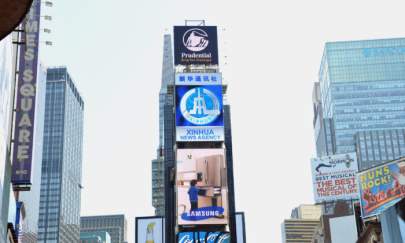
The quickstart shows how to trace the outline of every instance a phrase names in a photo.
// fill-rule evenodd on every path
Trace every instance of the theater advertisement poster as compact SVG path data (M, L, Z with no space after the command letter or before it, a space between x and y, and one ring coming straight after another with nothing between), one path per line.
M189 142L204 141L224 141L224 131L222 86L220 80L220 76L216 73L210 74L176 74L176 140L179 141Z
M356 174L358 170L356 155L355 153L350 153L348 154L342 154L329 156L318 158L313 158L311 161L311 165L313 184L314 200L318 203L327 201L358 199L358 186L356 180Z
M360 190L361 201L362 217L367 217L377 215L379 214L389 207L394 205L405 196L405 160L401 159L381 166L364 171L358 174L358 178Z
M174 53L175 65L218 65L218 51L217 28L216 26L174 26Z
M176 157L177 159L176 184L177 194L177 209L178 225L223 225L228 224L229 211L228 208L228 191L226 165L224 149L178 149Z

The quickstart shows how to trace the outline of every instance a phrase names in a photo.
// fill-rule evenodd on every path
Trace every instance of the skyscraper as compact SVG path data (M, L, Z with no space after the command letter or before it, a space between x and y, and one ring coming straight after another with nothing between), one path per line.
M295 242L306 243L311 243L316 230L320 223L320 218L322 210L322 206L312 205L301 205L291 211L291 219L284 220L281 227L283 243L291 243Z
M334 42L326 43L319 73L319 83L315 83L314 90L314 124L317 152L318 156L340 153L355 152L355 136L357 132L387 130L405 128L405 37L396 39L389 39ZM360 154L367 154L365 146L360 146ZM385 151L381 151L381 158L386 158ZM375 139L368 135L366 139ZM373 134L382 137L386 135Z
M165 206L164 201L164 137L164 106L168 98L167 92L167 88L168 84L173 84L174 71L173 60L172 48L171 35L164 35L164 45L163 58L162 73L161 88L159 94L159 146L157 150L157 158L152 161L152 204L155 208L155 215L160 216L164 216L164 210Z
M81 234L96 232L105 231L110 235L111 239L111 243L125 243L127 240L127 222L124 215L104 215L100 216L86 216L80 218L80 230Z
M25 217L20 220L20 224L19 226L20 230L19 234L22 242L27 243L36 243L38 239L38 224L41 182L42 162L44 130L45 101L46 85L46 71L43 66L39 65L37 76L36 92L35 127L33 147L32 176L32 184L29 191L23 191L19 192L19 201L23 209Z
M81 186L82 151L83 129L83 114L84 104L82 99L68 72L66 67L47 68L46 96L44 130L42 174L41 181L40 206L39 223L39 238L38 242L56 242L60 243L67 242L79 242L80 236L80 216Z

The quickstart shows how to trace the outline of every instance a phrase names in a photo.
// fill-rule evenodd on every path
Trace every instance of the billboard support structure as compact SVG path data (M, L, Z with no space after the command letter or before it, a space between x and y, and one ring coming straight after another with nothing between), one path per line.
M185 20L185 26L205 26L205 20ZM197 23L195 24L188 24L190 23Z

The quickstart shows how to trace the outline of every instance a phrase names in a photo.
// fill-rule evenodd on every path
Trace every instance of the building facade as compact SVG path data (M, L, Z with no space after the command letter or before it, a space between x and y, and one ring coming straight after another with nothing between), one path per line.
M93 232L81 232L80 235L80 243L111 243L111 238L108 232L106 231L97 231Z
M359 170L365 170L372 167L388 161L397 159L401 157L405 156L405 129L388 129L384 130L366 131L357 132L355 135L355 143L359 166Z
M39 238L38 242L49 243L78 242L80 238L80 213L81 191L82 146L83 140L83 119L84 103L66 67L47 68L47 75L45 113L43 147L43 155L40 199L39 230Z
M340 153L355 152L355 136L357 132L368 131L400 129L405 127L405 68L405 37L404 38L390 39L355 41L331 42L326 44L320 67L319 82L314 85L314 106L315 118L314 122L315 136L318 156Z
M123 243L127 242L127 222L124 215L106 215L102 216L88 216L80 217L80 230L81 234L88 233L92 233L97 232L104 231L108 232L111 238L111 243Z
M167 89L168 85L173 84L174 74L172 47L171 35L165 35L164 37L162 73L161 88L159 94L159 146L157 150L157 155L156 159L152 160L152 204L155 209L155 216L164 216L165 212L164 193L164 106L168 98Z
M321 205L303 204L293 209L291 213L291 218L294 219L310 219L319 220L322 214L322 207Z
M46 70L43 66L39 65L37 74L36 92L35 125L32 162L32 178L31 180L32 184L29 191L23 191L19 192L19 201L21 205L24 217L21 218L19 224L19 233L20 241L26 243L36 243L38 239L38 222L40 203L41 177L42 173L43 138L44 134L45 105L46 87Z
M285 243L312 243L312 240L315 233L320 223L320 220L302 219L289 219L284 221L282 224L282 242Z
M9 35L0 41L0 242L5 242L7 235L8 213L9 203L11 168L11 163L9 155L10 151L9 141L10 137L11 116L12 106L12 93L14 80L13 67L13 53L12 36Z

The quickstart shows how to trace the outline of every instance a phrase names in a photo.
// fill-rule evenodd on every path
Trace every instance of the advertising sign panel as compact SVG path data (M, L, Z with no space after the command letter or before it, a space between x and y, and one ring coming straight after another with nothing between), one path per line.
M338 242L353 243L357 242L358 236L357 229L356 220L354 215L351 215L347 216L331 218L329 219L331 239L332 241L330 242Z
M164 218L162 217L137 217L136 220L136 243L164 243Z
M359 183L361 200L360 200L362 212L362 217L367 217L377 215L381 213L386 209L394 205L402 199L405 195L405 159L401 159L396 161L395 161L358 173L358 179Z
M223 141L224 137L224 132L223 127L224 123L223 118L223 110L222 85L217 85L219 76L216 74L204 75L200 76L200 74L178 74L176 77L177 83L181 83L183 79L187 79L186 85L176 85L176 137L177 141L185 141L189 142L202 141ZM195 82L199 82L201 85L187 85L187 82L193 83ZM203 80L201 81L196 81L201 79Z
M216 26L174 26L174 53L175 65L218 65L218 51L217 28Z
M356 199L358 198L358 188L356 180L356 174L358 170L356 154L354 153L347 154L342 154L329 156L311 159L313 184L314 198L317 203L325 201L345 200Z
M11 180L15 188L18 187L26 187L31 184L31 171L33 144L33 139L35 112L36 86L37 79L38 59L39 36L40 26L40 10L41 0L35 0L32 4L30 11L26 18L22 23L22 27L25 31L22 35L26 45L20 45L19 72L16 99L16 109L14 135L14 142L12 172L12 176Z
M207 85L221 85L222 83L222 77L220 73L176 73L175 78L175 84L178 85L200 85L202 84Z
M242 212L236 212L235 215L236 225L236 229L237 243L245 243L246 241L245 226L245 222L244 213Z
M214 225L228 224L228 192L225 153L224 149L177 149L177 157L176 184L177 194L177 211L178 225L205 225L216 224Z
M178 243L230 243L230 234L227 232L205 232L202 231L198 232L180 232L178 235Z

